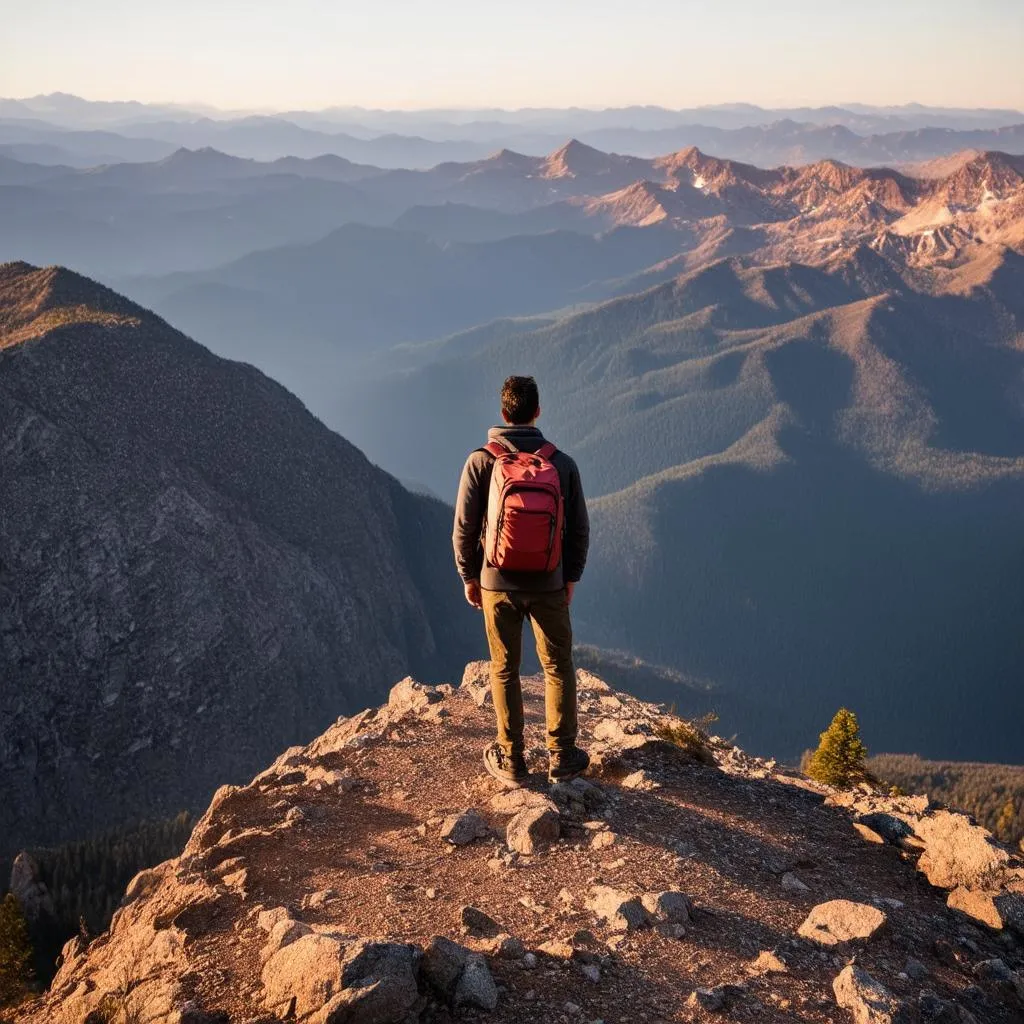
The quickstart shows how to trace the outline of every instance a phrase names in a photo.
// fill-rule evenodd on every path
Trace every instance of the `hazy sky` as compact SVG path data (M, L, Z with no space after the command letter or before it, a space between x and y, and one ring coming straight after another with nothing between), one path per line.
M284 0L0 0L0 96L22 96L61 90L99 99L203 101L225 107L279 109L353 104L384 107L662 104L675 107L740 100L772 105L847 101L1024 107L1024 0L703 0L513 0Z

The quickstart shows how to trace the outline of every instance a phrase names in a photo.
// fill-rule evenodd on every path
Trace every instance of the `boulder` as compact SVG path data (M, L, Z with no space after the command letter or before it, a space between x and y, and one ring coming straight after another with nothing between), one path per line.
M532 807L519 812L509 821L506 833L506 841L510 849L522 854L532 854L541 848L557 841L560 835L559 815L545 807Z
M993 905L1005 927L1016 933L1020 938L1024 938L1024 891L1015 890L1011 891L1003 891L993 897Z
M342 991L331 998L311 1020L311 1024L404 1024L420 1000L417 978L421 952L413 945L384 942L364 942L353 949L342 971Z
M613 931L628 932L647 927L650 923L650 915L641 900L625 892L601 885L591 889L591 896L586 903L586 908L592 912Z
M980 980L998 983L1013 983L1014 973L1001 958L993 958L977 962L972 969L973 975Z
M456 986L452 1002L456 1010L464 1007L475 1008L490 1012L496 1008L498 1000L497 988L485 958L481 955L473 953L469 958Z
M847 900L832 900L814 907L798 930L798 934L821 945L830 946L869 939L887 923L886 915L876 907Z
M635 749L641 747L654 738L654 729L650 722L642 719L622 719L609 717L601 719L594 728L593 734L595 739L610 746L626 749Z
M338 935L307 933L284 947L272 956L263 968L264 1006L277 1016L307 1019L313 1024L401 1024L419 1000L417 976L421 954L415 946L397 943L362 941L348 944ZM285 923L278 922L275 931Z
M446 937L435 936L431 940L424 952L421 971L426 980L444 997L450 999L454 993L456 985L466 965L471 951Z
M466 664L461 683L461 688L466 690L475 704L481 708L492 702L490 679L490 661L479 660Z
M285 945L270 956L264 966L261 975L264 990L263 1003L265 1008L283 1018L290 1013L300 1019L322 1009L342 988L342 975L347 949L338 938L332 935L308 933Z
M292 919L292 914L284 907L278 907L270 909L260 910L257 915L257 924L260 929L269 934L279 922Z
M999 1001L1008 1005L1015 1004L1024 1006L1024 973L1013 970L1002 959L994 958L977 962L972 969L973 976L981 983L992 988Z
M858 821L853 821L853 829L866 841L878 845L885 845L885 839L878 833L869 827Z
M563 939L551 939L542 943L537 947L539 952L556 959L565 960L571 958L575 951L572 943Z
M591 810L602 805L606 802L606 795L600 786L581 778L577 778L569 782L558 782L551 786L549 792L550 798L560 807L572 807L578 810L582 809Z
M959 886L982 889L989 887L1008 865L1010 858L1008 851L997 845L989 832L976 824L967 815L940 809L921 818L914 824L914 832L925 846L917 865L931 884L939 888L952 889Z
M440 831L440 838L454 846L461 846L466 845L487 834L487 824L475 809L468 809L457 814L447 817L442 823Z
M514 814L524 809L538 807L545 807L557 813L558 808L554 801L542 794L532 790L521 788L500 792L491 799L489 806L498 814Z
M690 921L690 913L692 909L692 903L688 896L681 891L669 891L644 894L641 900L642 906L656 925L687 925Z
M521 940L512 936L502 934L497 936L491 946L491 952L505 959L521 959L526 952L525 946Z
M910 1019L909 1008L890 993L885 987L859 966L851 965L843 969L833 982L833 989L838 1005L852 1013L855 1024L903 1024Z
M484 957L442 936L434 936L423 954L421 973L432 987L455 1007L473 1007L489 1011L497 1006L498 993L487 963Z
M267 941L261 949L260 954L261 963L265 964L281 949L300 938L311 933L312 929L308 925L289 918L284 918L276 922L269 932Z
M893 814L877 811L857 815L855 819L855 826L860 825L876 834L884 841L901 847L907 844L913 835L913 829L907 822Z
M1007 925L996 904L999 893L969 889L960 885L947 895L947 906L994 930L1001 930Z
M421 710L444 699L445 693L437 687L425 685L416 681L412 677L406 676L389 691L388 708L399 713Z

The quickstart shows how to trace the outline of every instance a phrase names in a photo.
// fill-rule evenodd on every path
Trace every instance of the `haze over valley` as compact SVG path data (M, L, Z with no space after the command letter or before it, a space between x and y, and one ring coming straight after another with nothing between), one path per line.
M143 307L129 317L141 339L171 332L145 308L224 358L253 364L296 394L319 419L411 487L450 501L460 463L494 416L494 390L508 372L531 372L541 380L545 429L578 458L593 506L596 552L578 603L578 639L626 651L700 681L731 728L755 749L793 758L836 705L855 705L879 747L949 758L1019 760L1020 671L1023 665L1020 514L1024 506L1024 155L1024 116L1008 111L909 108L772 111L741 105L699 111L727 154L742 136L748 163L698 149L606 151L581 141L601 133L667 141L680 114L653 108L502 113L326 111L319 116L237 117L49 96L1 105L0 258L9 259L8 391L20 366L40 332L36 308L68 309L42 332L56 351L75 322L108 324L109 306L125 302L74 275L100 280ZM359 115L364 143L392 144L409 166L390 170L378 151L339 153L298 142ZM478 157L483 121L504 141L572 128L577 136L540 155L506 148ZM113 356L82 371L123 411L128 365ZM473 156L423 166L394 140L413 125L449 156ZM428 560L444 593L444 514L439 507ZM39 403L68 399L57 376L31 384ZM766 137L792 134L797 113L808 149L762 145ZM101 139L127 159L82 167ZM61 149L26 151L19 141L31 134L64 139ZM105 665L113 635L98 626L92 656ZM166 142L167 152L115 149L153 136ZM873 166L883 135L896 166ZM85 289L83 302L31 297ZM24 264L68 266L41 277ZM852 132L877 141L851 153ZM996 140L1009 151L962 147ZM110 419L95 442L113 444Z

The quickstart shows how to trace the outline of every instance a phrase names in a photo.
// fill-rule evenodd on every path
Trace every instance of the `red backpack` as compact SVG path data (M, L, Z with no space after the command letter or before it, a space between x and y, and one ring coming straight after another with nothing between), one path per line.
M488 500L484 536L484 553L488 564L502 571L553 572L561 560L564 511L559 474L551 459L557 448L547 441L534 453L509 450L496 441L484 446L494 457Z

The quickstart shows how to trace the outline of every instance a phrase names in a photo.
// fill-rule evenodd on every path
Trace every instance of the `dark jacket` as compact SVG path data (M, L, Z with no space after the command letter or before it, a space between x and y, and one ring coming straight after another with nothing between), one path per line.
M562 589L566 582L577 582L581 577L585 566L589 541L589 521L578 469L573 459L559 450L551 459L559 474L564 503L565 523L561 564L551 573L503 573L484 563L482 534L494 457L484 450L476 450L469 455L462 473L455 508L453 543L457 568L464 581L479 579L483 589L497 591L550 591ZM534 452L546 442L539 429L527 426L494 426L488 430L488 440L504 441L521 451Z

